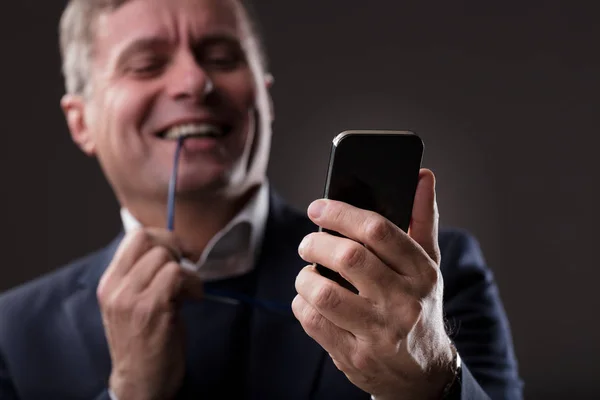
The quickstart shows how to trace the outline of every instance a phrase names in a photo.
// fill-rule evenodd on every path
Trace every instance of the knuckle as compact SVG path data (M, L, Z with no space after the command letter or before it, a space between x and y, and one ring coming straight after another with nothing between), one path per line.
M373 357L366 353L361 351L357 351L351 356L352 364L356 370L365 372L368 371L372 371L375 367L375 363Z
M442 279L440 271L432 265L425 265L425 267L420 269L419 275L413 278L414 282L414 294L422 298L429 296L431 293L436 291L436 288L439 288L442 283Z
M101 310L110 310L113 306L114 308L114 302L108 292L104 291L105 292L98 292L97 294L97 298L99 306Z
M169 261L171 262L167 262L164 266L165 273L169 279L179 279L181 276L181 268L180 266L177 262L173 261Z
M323 324L323 317L314 309L308 306L304 311L302 320L306 330L310 332L314 332L320 330Z
M427 287L428 291L430 291L434 288L440 284L441 278L440 273L437 268L436 268L432 266L428 266L424 271L426 287Z
M133 307L133 302L130 296L129 296L124 292L118 292L109 294L105 297L105 301L103 302L104 308L107 312L118 314L129 313Z
M367 239L371 241L385 241L391 237L393 231L390 223L381 217L373 217L366 223L365 230L365 234Z
M132 237L131 243L135 246L141 246L147 244L151 242L151 238L147 231L141 228L135 230L131 233Z
M331 203L325 208L328 213L331 219L335 221L341 221L345 218L345 214L344 207L343 208L341 204L335 203Z
M321 286L316 292L314 301L317 308L336 309L341 303L341 299L339 296L333 283L328 283Z
M109 295L108 286L108 278L106 275L102 277L96 290L96 296L98 300L98 301L101 305L105 304L107 300Z
M337 369L342 372L347 372L349 369L344 363L340 361L335 358L330 354L330 357L334 364Z
M339 253L336 261L338 265L342 269L352 269L362 265L366 259L365 248L357 243L354 242L342 249Z
M172 254L166 247L162 246L157 246L152 249L153 256L157 259L166 263L167 261L173 259Z

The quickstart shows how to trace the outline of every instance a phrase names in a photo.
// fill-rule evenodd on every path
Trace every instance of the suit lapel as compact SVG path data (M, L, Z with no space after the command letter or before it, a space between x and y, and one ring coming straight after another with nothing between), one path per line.
M298 255L297 248L302 238L315 228L307 219L287 208L277 196L272 192L269 218L258 266L259 275L256 293L258 299L289 305L289 317L256 308L252 331L249 383L250 392L257 399L285 398L290 399L310 399L317 381L320 369L326 354L319 345L308 336L291 312L291 303L296 294L295 287L295 279L298 273L306 264Z
M96 290L101 276L111 261L123 236L122 233L104 249L92 256L84 263L83 271L78 282L78 288L64 303L65 311L69 318L75 331L79 333L81 340L73 343L82 343L83 348L81 354L88 354L93 375L86 375L97 377L100 388L105 386L111 370L111 361L96 294Z

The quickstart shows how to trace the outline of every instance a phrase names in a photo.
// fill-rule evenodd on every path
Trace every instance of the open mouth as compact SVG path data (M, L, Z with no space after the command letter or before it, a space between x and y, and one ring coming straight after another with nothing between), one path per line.
M221 138L227 135L232 130L232 126L218 125L207 123L188 123L174 126L157 134L157 137L167 140L177 140L182 137L187 138L193 137L196 138Z

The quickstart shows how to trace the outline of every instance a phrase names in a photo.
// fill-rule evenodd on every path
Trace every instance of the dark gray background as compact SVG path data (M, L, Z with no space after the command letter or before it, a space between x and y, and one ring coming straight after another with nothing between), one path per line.
M497 278L511 322L528 398L595 398L600 390L595 362L600 352L600 325L596 318L599 271L595 255L598 193L598 96L600 88L597 13L591 2L529 1L484 2L480 1L424 2L337 0L261 0L257 6L266 34L276 83L272 91L277 111L270 174L272 182L292 203L303 208L322 193L331 138L344 129L411 129L421 135L426 144L425 166L432 168L438 177L438 197L443 224L467 228L478 237ZM107 242L120 227L116 204L95 162L80 154L70 140L58 105L62 91L57 44L57 24L64 2L23 0L2 5L1 59L2 93L0 98L3 133L2 153L4 229L3 262L0 271L0 290L7 289L50 270Z

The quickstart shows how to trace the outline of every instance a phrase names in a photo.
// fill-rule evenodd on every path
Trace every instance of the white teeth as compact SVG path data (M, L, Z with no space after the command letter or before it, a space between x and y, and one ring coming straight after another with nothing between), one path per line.
M189 123L175 126L166 131L163 138L174 140L184 136L205 136L218 137L223 135L223 130L219 127L211 124L205 123Z

